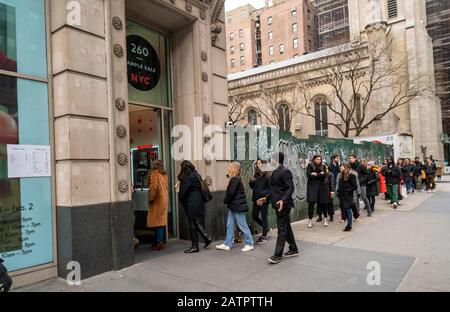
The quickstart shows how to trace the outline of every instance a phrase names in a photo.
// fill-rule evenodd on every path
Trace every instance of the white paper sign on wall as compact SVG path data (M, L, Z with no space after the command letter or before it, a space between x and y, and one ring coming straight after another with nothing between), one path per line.
M24 145L7 145L8 178L46 177L51 177L51 153L50 146Z

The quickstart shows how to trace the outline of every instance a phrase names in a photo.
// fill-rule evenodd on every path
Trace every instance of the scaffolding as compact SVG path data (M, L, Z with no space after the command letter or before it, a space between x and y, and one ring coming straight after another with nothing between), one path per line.
M349 13L348 8L348 0L315 0L314 3L318 9L319 49L327 48L341 44L350 41Z
M446 0L427 0L427 25L428 31L433 40L434 60L435 66L436 88L436 95L440 98L442 107L443 127L443 132L450 135L450 1Z

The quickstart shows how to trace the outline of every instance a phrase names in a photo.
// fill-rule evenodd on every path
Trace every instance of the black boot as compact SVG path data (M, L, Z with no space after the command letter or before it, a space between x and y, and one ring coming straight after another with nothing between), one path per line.
M192 246L190 249L186 250L185 249L185 253L195 253L199 252L199 248L198 237L196 222L193 221L195 220L190 220L189 224L190 226L190 232L192 244Z
M204 247L205 248L209 247L211 245L212 241L212 240L205 231L202 225L198 223L197 224L197 230L200 235L203 239L205 244Z
M184 251L184 253L188 254L193 253L198 253L200 251L199 248L198 243L194 243L193 241L192 247L189 249Z

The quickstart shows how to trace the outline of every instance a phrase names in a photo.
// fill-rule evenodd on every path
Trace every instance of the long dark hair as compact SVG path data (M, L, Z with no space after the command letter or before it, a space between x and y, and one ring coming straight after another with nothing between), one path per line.
M181 163L181 170L179 175L178 176L178 180L181 181L189 177L191 174L196 172L196 169L194 165L189 161L186 160Z

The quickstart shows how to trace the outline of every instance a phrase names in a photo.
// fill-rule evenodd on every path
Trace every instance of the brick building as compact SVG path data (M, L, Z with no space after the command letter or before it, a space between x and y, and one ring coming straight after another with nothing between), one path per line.
M226 13L227 50L229 74L286 60L318 50L317 23L317 14L315 6L308 0L281 0L279 1L266 1L266 6L258 10L249 5L243 6Z

